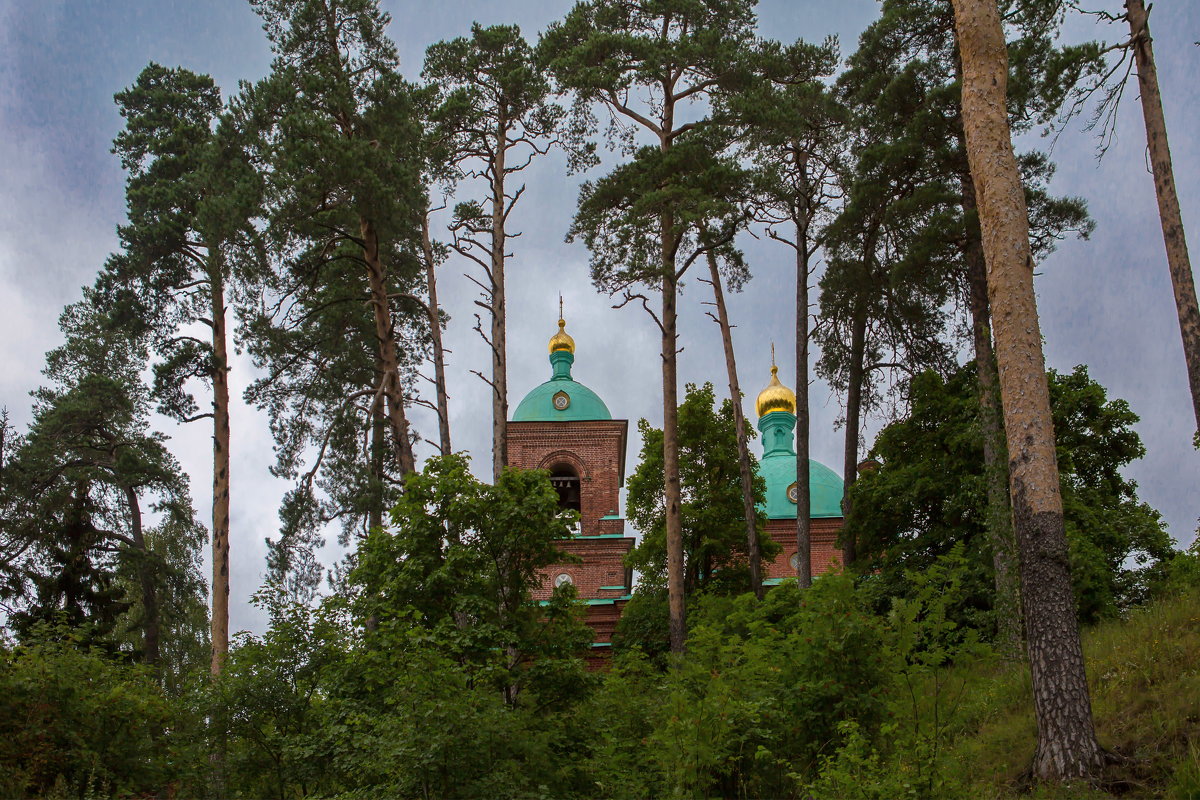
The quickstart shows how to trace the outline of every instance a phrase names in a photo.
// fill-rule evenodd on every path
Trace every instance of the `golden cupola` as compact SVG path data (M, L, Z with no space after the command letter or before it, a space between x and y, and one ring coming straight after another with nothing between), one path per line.
M552 354L556 352L565 351L573 354L575 349L575 344L573 338L565 332L565 320L561 318L558 321L559 330L549 339L549 352Z
M759 394L756 401L756 411L760 418L771 412L784 411L794 414L796 409L796 397L793 391L782 384L777 377L778 367L773 364L771 368L771 379L769 383Z

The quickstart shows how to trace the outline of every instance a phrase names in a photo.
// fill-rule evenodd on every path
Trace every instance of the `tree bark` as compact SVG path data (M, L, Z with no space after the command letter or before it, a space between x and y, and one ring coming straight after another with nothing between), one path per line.
M508 124L502 112L497 123L495 154L492 166L492 188L491 289L491 329L493 412L493 480L498 481L502 470L507 464L507 417L508 411L506 349L506 297L505 280L506 218L505 177Z
M384 400L378 391L371 406L370 435L370 456L371 472L374 483L368 516L368 532L382 529L384 513L385 471L385 444L387 423L383 411ZM377 359L376 381L382 382L384 375L383 370L379 368Z
M797 579L801 588L811 587L812 580L811 531L810 416L808 363L809 357L809 274L808 223L809 213L807 207L796 225L796 382L795 386L796 404L796 464L797 508L796 513Z
M758 519L754 503L753 480L744 414L729 320L716 258L710 248L707 254L710 276L722 339L737 441L739 469L742 493L751 589L759 600L763 597L761 562L757 523Z
M377 342L379 367L382 371L383 390L393 441L402 477L415 470L415 462L405 409L403 388L401 379L385 269L380 257L378 237L373 224L365 218L360 218L360 231L363 242L363 255L367 268L370 299L373 311Z
M145 618L143 625L144 646L143 651L143 661L153 667L157 667L160 660L160 618L157 594L156 577L151 561L151 554L146 544L143 529L143 517L137 492L132 486L124 486L124 490L131 520L130 537L138 551L138 577L141 588L143 611Z
M445 360L436 284L435 262L429 226L428 207L422 217L422 244L425 261L427 290L433 352L436 401L439 426L439 443L441 455L450 455L452 451L449 423L448 396L445 372Z
M850 491L857 477L858 453L861 418L862 385L865 377L864 363L865 341L867 318L866 311L861 301L855 301L852 323L850 362L848 370L847 399L844 450L844 474L843 519L848 522L852 514ZM858 559L855 537L843 526L843 551L844 565L848 568Z
M1016 544L1013 537L1003 421L1000 407L999 382L991 340L990 310L985 260L979 227L968 223L964 253L968 283L968 304L970 309L977 376L977 393L980 409L985 476L988 497L986 523L993 558L997 639L1001 655L1008 660L1019 659L1023 647L1020 590L1017 572ZM968 219L976 209L975 187L968 171L959 175L964 218Z
M1075 778L1095 779L1102 765L1102 751L1095 736L1070 576L1048 389L1034 294L1027 207L1011 141L1006 108L1007 51L995 0L952 0L963 68L962 109L969 161L976 190L994 328L1008 450L1013 518L1021 559L1020 571L1038 739L1031 770L1037 780L1063 781Z
M1148 21L1148 13L1143 0L1125 0L1137 70L1141 102L1163 237L1177 310L1197 431L1200 436L1200 313L1176 188Z
M662 363L664 423L664 490L669 608L669 638L671 653L682 656L685 648L686 631L684 591L684 551L682 538L681 497L679 466L677 366L677 290L673 260L666 267L671 271L669 275L664 274L662 288ZM667 233L670 229L669 217L664 217L664 261L668 248Z
M212 367L214 443L212 529L213 564L211 634L211 674L219 675L228 652L229 626L230 452L230 414L228 376L229 370L226 334L223 265L209 271L212 325L213 363Z

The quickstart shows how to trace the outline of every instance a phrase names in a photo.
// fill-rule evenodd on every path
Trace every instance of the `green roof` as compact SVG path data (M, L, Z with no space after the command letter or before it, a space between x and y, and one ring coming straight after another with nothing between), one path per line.
M797 505L788 498L788 488L797 481L796 454L792 445L796 417L787 411L773 411L760 418L758 426L762 433L766 451L760 460L758 470L766 484L766 496L765 511L769 519L796 519ZM827 466L809 459L810 518L842 517L843 480Z
M553 377L548 381L536 387L527 394L517 407L511 421L562 421L611 420L612 416L604 402L592 390L572 379L569 369L575 357L568 351L558 351L550 354L550 359L553 369ZM566 408L559 408L555 403L555 397L561 393L566 395Z

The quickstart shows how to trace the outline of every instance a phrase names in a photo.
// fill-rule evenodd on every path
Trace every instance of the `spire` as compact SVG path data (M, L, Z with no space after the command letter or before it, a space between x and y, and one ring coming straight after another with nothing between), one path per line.
M559 331L553 335L549 341L549 351L551 354L561 351L566 351L573 354L575 350L575 344L573 338L565 332L565 321L563 317L563 304L561 294L559 297L560 313L558 321Z

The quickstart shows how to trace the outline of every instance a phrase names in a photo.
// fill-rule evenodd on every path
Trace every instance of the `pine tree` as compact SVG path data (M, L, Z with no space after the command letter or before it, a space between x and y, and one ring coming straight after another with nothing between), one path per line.
M637 151L634 163L620 167L598 184L585 184L573 232L583 237L593 252L592 278L603 291L624 292L626 302L638 301L650 312L649 299L631 290L640 283L661 294L661 311L653 315L662 335L664 485L671 651L682 655L686 636L683 584L683 546L680 510L677 361L677 305L679 280L703 250L696 246L693 224L707 217L703 195L680 184L704 185L709 176L693 172L691 160L699 151L684 147L693 133L710 125L710 116L683 122L682 109L740 78L754 27L753 4L747 0L669 0L660 3L595 0L577 4L564 20L550 25L539 45L543 61L563 89L573 91L584 114L596 103L609 114L609 136L631 154L638 131L649 135L652 144Z
M811 523L809 399L810 289L816 255L822 245L839 189L837 185L845 125L843 108L820 81L833 72L838 58L833 40L817 46L800 41L788 46L769 41L760 44L761 79L728 99L729 111L743 127L743 152L755 165L756 216L766 227L768 237L793 249L795 259L795 351L797 485L797 577L802 587L811 585Z
M963 72L962 95L963 124L977 200L988 277L1008 449L1013 518L1020 553L1021 591L1039 737L1031 771L1036 779L1052 781L1097 777L1103 754L1095 736L1069 570L1052 421L1033 285L1033 264L1029 240L1029 218L1006 113L1008 58L998 11L993 0L954 0L955 22Z
M1177 308L1190 390L1197 424L1196 438L1200 444L1200 313L1176 188L1148 21L1149 11L1143 0L1125 0L1126 18L1130 27L1131 43L1137 67L1138 81L1147 141L1168 265Z
M217 125L222 106L219 91L210 77L150 63L132 86L114 97L126 124L113 146L129 175L126 191L129 222L118 230L126 251L110 259L100 280L101 293L122 325L135 336L147 336L161 360L155 366L155 396L163 413L184 423L211 418L214 430L212 544L213 550L212 613L212 672L217 673L228 649L230 454L229 362L227 296L239 250L255 237L248 221L257 203L258 180L240 156L241 143L228 122ZM211 410L200 412L189 383L195 378L211 386ZM185 330L196 323L210 329L207 342Z
M458 203L451 227L456 251L479 266L484 280L475 280L483 295L476 303L491 319L486 334L479 321L476 328L492 352L490 379L476 372L492 388L493 481L507 464L507 422L506 271L512 234L508 229L508 219L526 186L512 187L509 181L558 142L564 111L548 99L550 84L535 64L533 51L516 26L484 26L474 23L469 36L438 43L428 48L423 75L441 88L452 111L443 118L451 122L454 147L449 156L461 171L488 183L484 199Z
M1016 658L1022 649L1018 583L1004 452L1004 434L993 348L985 266L961 119L961 69L955 44L952 7L943 0L889 0L883 4L882 17L866 30L841 82L855 86L854 103L872 110L875 125L884 128L895 142L915 141L944 178L949 201L912 237L916 260L942 264L952 272L963 305L968 311L978 379L980 423L985 433L984 459L988 481L988 511L990 540L1002 630L1001 643L1008 657ZM1023 3L1009 20L1006 33L1014 60L1009 69L1014 82L1009 97L1009 120L1017 131L1028 130L1037 114L1053 100L1054 86L1047 83L1047 63L1076 64L1083 54L1055 42L1058 16L1045 8ZM1085 238L1092 228L1082 199L1050 197L1046 187L1055 167L1044 154L1034 152L1021 155L1019 162L1029 208L1034 258L1043 258L1066 233L1075 231ZM923 101L916 115L889 97L918 96Z
M134 650L145 663L162 669L164 649L173 654L166 668L174 677L198 664L189 663L204 635L191 624L202 605L203 583L196 568L204 531L195 519L184 473L165 448L163 435L148 431L149 395L138 374L147 354L138 342L113 329L110 319L95 306L95 292L88 291L84 301L66 308L60 320L67 342L48 354L45 372L53 383L36 391L33 422L5 464L5 479L0 491L6 535L22 543L30 557L22 569L29 600L15 618L17 628L27 632L34 622L63 620L69 625L87 630L86 639L110 650ZM149 508L158 513L159 521L151 527L144 520Z
M247 128L255 133L256 154L266 174L266 216L270 269L258 277L259 306L248 315L247 342L251 355L267 375L251 384L247 398L269 411L277 444L276 474L296 479L280 513L285 526L273 548L273 573L281 576L297 566L295 589L302 594L314 590L321 569L311 556L325 522L341 520L343 540L382 524L384 510L394 502L402 477L414 469L413 436L406 410L416 392L410 383L427 341L430 314L411 300L426 282L420 218L428 203L422 186L422 132L417 114L424 98L398 76L396 50L384 31L389 19L372 0L265 0L256 4L276 56L270 76L244 92L238 108Z

